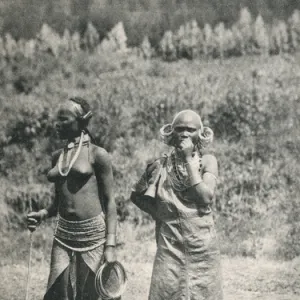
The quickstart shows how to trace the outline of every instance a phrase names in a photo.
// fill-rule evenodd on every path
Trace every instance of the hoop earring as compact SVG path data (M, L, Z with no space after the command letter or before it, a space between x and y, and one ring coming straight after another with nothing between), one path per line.
M214 134L212 130L208 127L203 127L203 131L201 132L199 132L199 140L198 145L200 149L206 148L208 145L212 143Z
M160 135L164 143L171 146L172 145L173 133L174 132L173 128L171 124L167 124L162 127L161 127L160 131Z

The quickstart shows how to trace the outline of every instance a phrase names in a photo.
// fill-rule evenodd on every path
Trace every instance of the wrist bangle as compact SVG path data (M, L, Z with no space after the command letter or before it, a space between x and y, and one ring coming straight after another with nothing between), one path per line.
M111 246L115 247L116 245L116 235L114 234L107 234L106 239L106 246Z

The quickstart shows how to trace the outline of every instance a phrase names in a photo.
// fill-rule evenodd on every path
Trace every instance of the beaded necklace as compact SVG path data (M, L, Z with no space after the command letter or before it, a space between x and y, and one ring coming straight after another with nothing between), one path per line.
M75 143L71 143L67 145L61 153L58 160L58 170L61 176L66 177L69 173L73 166L76 161L77 160L83 145L84 141L84 134L85 134L82 130L81 134L78 147L74 155L69 164L68 166L68 164L68 160L69 152L68 150L73 148L76 144ZM67 165L66 167L62 168L63 162L64 160L65 165ZM67 171L62 171L63 168L65 170Z
M182 160L177 154L176 156L176 151L173 151L170 156L170 159L168 159L168 168L167 168L170 181L174 189L174 190L182 192L182 191L186 190L190 187L191 187L188 173L185 164ZM197 157L195 157L195 162L192 162L199 165L199 172L201 172L202 164L202 155L200 150L198 149L197 153Z

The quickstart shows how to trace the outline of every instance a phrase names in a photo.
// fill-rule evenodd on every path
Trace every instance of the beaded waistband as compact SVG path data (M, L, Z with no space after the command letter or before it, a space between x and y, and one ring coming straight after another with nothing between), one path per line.
M63 245L68 248L72 250L81 251L87 251L97 247L105 242L106 228L103 216L99 215L89 219L77 221L72 221L66 220L60 216L58 216L57 224L55 230L54 235L56 240Z

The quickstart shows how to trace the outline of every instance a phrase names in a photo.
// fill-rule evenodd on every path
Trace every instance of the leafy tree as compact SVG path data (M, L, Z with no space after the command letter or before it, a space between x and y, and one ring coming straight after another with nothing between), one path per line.
M160 42L160 48L159 48L162 55L163 59L170 61L171 60L175 60L177 57L176 48L174 44L172 31L166 31L161 41Z
M41 29L37 36L37 37L39 44L40 49L43 51L49 52L55 56L58 56L59 52L60 42L61 44L61 39L58 33L57 33L47 24L43 24Z
M17 50L17 44L16 40L12 37L10 33L6 33L5 36L5 48L7 57L12 58L14 58L16 54Z
M203 30L204 39L203 48L204 55L208 58L212 56L215 48L215 44L214 33L212 27L208 24L206 23Z
M148 37L146 36L145 36L141 44L140 48L143 58L148 59L150 59L153 55L154 50L153 50Z
M272 38L273 46L276 52L277 52L280 54L289 50L289 46L288 43L289 39L288 34L288 30L287 26L285 22L281 20L277 23L273 25L272 32Z
M300 38L300 12L299 10L295 10L292 15L289 19L288 23L289 23L290 34L291 46L294 51L298 49L299 48Z
M72 38L69 30L66 28L64 31L61 41L61 51L64 52L68 53L72 51Z
M226 40L226 30L224 25L225 24L221 22L216 26L214 30L215 38L217 46L216 49L220 57L221 61L223 61L224 57L225 46Z
M244 55L247 53L251 53L252 51L252 17L250 11L246 8L242 8L240 12L239 21L238 19L237 25L237 29L239 30L241 38L240 41L240 46L242 55Z
M185 57L191 59L198 57L202 50L203 44L203 34L201 30L198 25L196 20L191 20L193 21L188 22L184 25L181 26L174 36L174 43L176 44L177 52L178 57Z
M254 26L254 31L253 35L254 41L258 50L260 54L268 55L269 53L269 35L263 19L261 15L258 15L258 16L255 21Z
M99 42L99 35L96 29L91 22L89 22L86 30L83 37L83 41L85 48L89 50L90 51L94 50Z
M116 44L117 48L117 50L123 52L127 51L127 37L125 31L124 26L122 22L120 22L116 24L108 34L108 38L109 40L113 40Z

